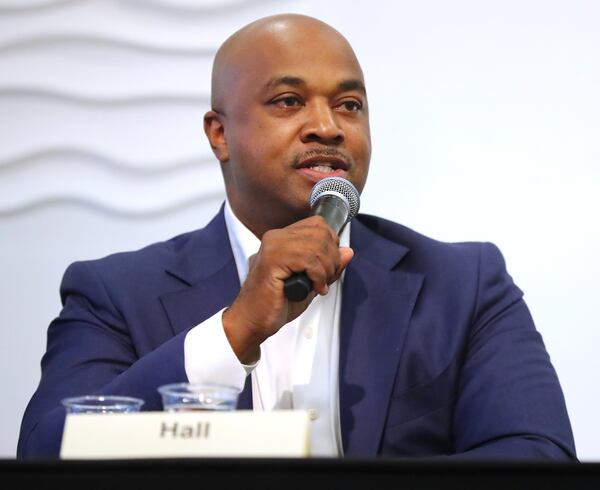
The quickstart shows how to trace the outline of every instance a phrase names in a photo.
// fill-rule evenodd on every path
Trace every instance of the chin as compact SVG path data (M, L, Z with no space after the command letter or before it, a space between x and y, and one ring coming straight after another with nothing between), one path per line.
M284 227L311 216L311 209L309 205L309 195L307 194L305 202L299 203L289 203L281 205L280 209L283 211L280 215L280 221L282 225L279 227Z

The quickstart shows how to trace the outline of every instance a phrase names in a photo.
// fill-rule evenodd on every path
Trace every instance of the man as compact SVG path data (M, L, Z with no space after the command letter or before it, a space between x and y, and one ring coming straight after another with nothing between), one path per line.
M212 381L244 387L238 407L265 410L294 408L310 410L313 450L316 455L374 456L379 455L479 458L575 458L572 435L558 380L519 291L507 274L500 253L490 244L442 244L386 220L360 215L337 237L321 217L311 216L307 198L315 182L330 175L346 177L362 192L367 176L371 150L366 92L361 68L348 42L330 26L306 16L284 15L257 20L231 36L218 51L213 67L212 108L205 116L205 132L223 171L227 197L225 206L206 228L135 252L72 265L66 272L61 288L64 310L50 326L40 385L24 416L18 454L23 457L57 455L64 416L59 400L67 396L94 393L143 397L148 410L162 409L156 388L166 383ZM283 281L295 272L306 272L315 289L303 303L289 303L283 295Z

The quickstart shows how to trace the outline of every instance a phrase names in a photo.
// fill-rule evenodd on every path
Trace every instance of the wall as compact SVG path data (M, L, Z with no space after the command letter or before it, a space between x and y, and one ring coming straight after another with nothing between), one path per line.
M0 457L13 457L22 412L38 381L47 324L59 311L58 285L65 267L73 261L133 248L202 226L217 209L224 195L218 166L212 158L202 130L202 115L208 107L210 62L216 48L233 30L260 16L292 10L320 17L340 30L353 43L365 72L369 95L374 149L370 178L362 200L362 209L401 222L435 238L448 241L489 240L501 246L510 272L522 288L563 384L581 459L600 459L600 437L595 408L600 396L594 374L600 372L598 318L595 308L600 246L598 219L600 99L599 92L600 3L593 1L392 1L112 0L0 0L0 267L2 271L0 313L0 370L5 394L0 419Z

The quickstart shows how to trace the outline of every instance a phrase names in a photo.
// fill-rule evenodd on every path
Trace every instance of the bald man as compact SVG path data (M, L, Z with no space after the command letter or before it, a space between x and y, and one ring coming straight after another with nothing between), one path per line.
M48 348L42 362L42 380L24 415L18 451L20 457L57 456L65 413L59 401L67 396L89 394L127 395L145 399L145 410L162 410L157 387L174 382L214 382L237 386L241 392L237 408L264 411L288 409L307 410L310 416L312 454L319 456L396 456L506 459L575 458L573 439L559 382L518 288L513 284L498 250L492 244L442 244L397 224L361 214L337 236L319 216L312 216L307 198L314 184L328 175L347 178L362 192L367 178L371 151L367 95L362 70L350 45L336 30L314 18L283 14L258 20L232 35L219 49L213 67L211 110L204 117L205 132L223 173L227 199L218 215L205 228L138 251L70 265L60 286L64 309L48 330ZM314 289L304 302L290 303L283 294L283 282L296 272L306 272Z

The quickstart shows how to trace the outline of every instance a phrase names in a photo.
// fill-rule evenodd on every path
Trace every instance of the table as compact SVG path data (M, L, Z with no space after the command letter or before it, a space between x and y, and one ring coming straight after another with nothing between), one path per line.
M400 459L251 459L204 459L117 460L111 461L26 461L0 460L0 482L5 489L20 488L102 489L167 488L171 489L190 488L201 490L218 488L301 490L356 488L371 490L391 488L403 490L436 489L511 489L600 489L600 464L595 463L453 462Z

